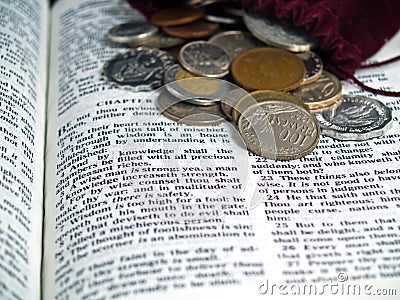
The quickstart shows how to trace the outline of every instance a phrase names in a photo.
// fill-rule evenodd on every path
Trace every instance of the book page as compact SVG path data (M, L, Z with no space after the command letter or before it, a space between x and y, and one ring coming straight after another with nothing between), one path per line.
M359 142L337 141L324 136L315 150L304 158L287 162L269 160L249 153L232 125L227 122L212 126L189 126L169 120L158 112L155 103L162 91L136 93L110 87L102 78L102 65L115 55L128 49L111 43L105 36L112 26L133 18L143 18L121 1L59 1L52 12L52 42L47 149L45 238L43 286L44 298L107 299L155 298L172 299L243 296L251 299L266 296L308 295L314 293L325 297L341 295L395 295L399 276L398 230L399 226L398 152L395 145L398 141L397 99L377 97L393 109L394 125L384 137ZM371 78L371 83L389 89L396 89L399 79L394 66L358 72L360 79ZM389 56L398 53L399 35L382 53ZM367 94L347 81L343 92Z
M45 108L47 65L47 28L48 4L44 1L1 1L0 6L0 165L0 299L40 299L41 250L42 246L43 189L45 121Z

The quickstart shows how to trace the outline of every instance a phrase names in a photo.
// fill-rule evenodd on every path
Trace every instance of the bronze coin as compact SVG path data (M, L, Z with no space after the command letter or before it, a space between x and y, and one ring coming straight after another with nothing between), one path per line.
M173 7L160 10L156 12L150 16L150 22L155 25L160 26L172 26L181 25L193 22L202 18L205 14L205 10L203 7L187 6L176 6L178 7Z
M163 31L167 34L171 36L182 38L186 39L201 38L207 37L215 33L219 27L218 23L209 22L200 20L201 21L191 22L193 23L177 26L167 26L163 27Z
M246 51L240 54L233 60L231 68L233 78L239 85L248 90L275 90L287 92L296 88L302 83L306 72L305 67L301 59L294 54L282 49L267 47L261 47Z

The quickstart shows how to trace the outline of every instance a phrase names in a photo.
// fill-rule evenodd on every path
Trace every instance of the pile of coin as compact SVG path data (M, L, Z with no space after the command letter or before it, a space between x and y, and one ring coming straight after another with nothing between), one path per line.
M343 95L340 80L323 68L323 62L313 50L317 47L317 41L300 28L295 27L286 21L278 20L262 13L230 6L225 3L213 3L206 6L192 6L178 7L161 10L150 16L148 20L125 23L112 28L108 33L109 40L131 46L131 50L118 55L105 64L103 71L106 79L111 84L134 91L151 90L164 86L156 103L162 113L170 119L192 125L212 125L225 119L231 120L237 128L250 151L268 158L282 160L296 159L310 153L317 144L321 133L339 140L363 140L383 135L391 126L391 112L385 105L376 100L364 97Z

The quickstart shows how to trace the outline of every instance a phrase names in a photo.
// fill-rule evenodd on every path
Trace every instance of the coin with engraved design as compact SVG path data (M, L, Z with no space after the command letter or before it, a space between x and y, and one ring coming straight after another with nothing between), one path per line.
M221 78L229 73L231 57L227 51L221 47L205 41L193 41L183 46L179 54L179 61L184 68L193 73L201 76Z
M303 107L291 102L275 100L271 100L254 104L246 109L241 115L238 124L238 129L248 149L255 154L271 159L280 160L289 160L301 158L309 153L315 148L318 143L320 135L320 130L318 122L315 118L308 110Z
M103 68L103 73L106 81L111 85L133 91L147 91L162 86L165 69L173 63L173 59L167 52L152 48L138 47L124 53L117 55L106 63Z
M316 118L320 123L322 135L323 134L339 140L353 140L360 141L382 136L392 127L392 117L391 110L383 103L377 100L370 98L357 95L358 96L343 95L341 99L341 105L336 105L331 109L315 114Z

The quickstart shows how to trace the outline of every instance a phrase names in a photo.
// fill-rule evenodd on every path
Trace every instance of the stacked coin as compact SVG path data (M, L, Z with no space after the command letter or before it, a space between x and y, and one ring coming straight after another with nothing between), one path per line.
M125 87L133 86L132 90L149 90L165 85L156 104L162 113L171 119L194 125L216 124L224 119L232 120L242 136L249 150L259 155L278 160L296 159L312 151L318 142L320 133L339 139L363 140L384 134L391 126L391 112L385 105L373 99L343 95L340 81L332 74L324 70L322 60L312 49L317 48L317 41L300 28L295 27L291 24L247 9L240 10L227 4L186 0L186 6L161 10L150 16L149 21L126 23L113 28L107 34L113 42L129 44L133 49L114 58L106 64L103 71L106 79L113 84ZM192 4L208 4L200 6Z

